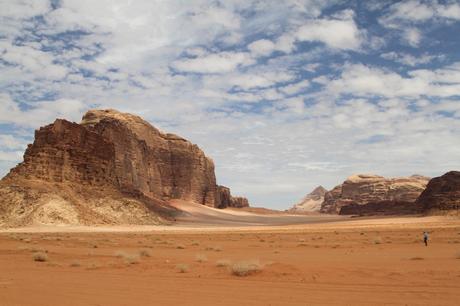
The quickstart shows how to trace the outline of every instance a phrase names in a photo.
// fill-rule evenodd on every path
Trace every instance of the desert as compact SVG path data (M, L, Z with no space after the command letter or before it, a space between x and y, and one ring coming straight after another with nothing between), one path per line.
M0 0L0 306L19 306L274 305L279 306L302 305L460 305L460 39L460 0L324 0L167 0Z
M19 231L3 230L0 236L0 297L3 305L176 305L232 305L236 303L251 305L458 305L460 287L460 222L457 217L407 217L360 220L336 220L335 222L276 226L228 226L191 227L189 223L176 227L145 228L133 227L118 228L26 229ZM423 246L422 231L430 231L431 240L428 247ZM44 254L44 262L37 261L37 254Z

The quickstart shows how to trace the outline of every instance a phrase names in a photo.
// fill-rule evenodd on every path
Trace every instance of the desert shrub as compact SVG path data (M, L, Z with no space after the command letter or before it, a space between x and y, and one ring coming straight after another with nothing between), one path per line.
M201 262L206 262L208 260L206 255L204 254L196 254L195 259L198 262L203 263Z
M221 260L216 261L216 266L219 267L229 267L231 264L230 260L225 259L221 259Z
M70 265L70 267L80 267L81 266L80 262L74 261L76 262L72 262Z
M239 261L241 262L234 263L231 268L231 272L233 275L240 276L246 276L262 271L263 268L261 264L257 261Z
M373 244L382 244L382 240L381 237L375 237L373 242L375 243Z
M128 264L135 264L139 263L140 259L140 255L138 254L136 254L128 253L124 251L117 251L116 253L115 251L115 256L121 258Z
M178 264L176 265L176 269L177 269L179 273L185 273L189 271L189 266L185 264Z
M139 255L142 257L151 257L151 254L149 250L144 249L139 251Z
M210 251L214 251L219 252L223 250L222 247L218 246L209 246L205 248L205 250Z
M181 244L180 244L176 246L176 249L185 249L185 246Z
M44 262L48 261L48 255L46 253L42 252L37 252L33 254L33 260L39 262Z

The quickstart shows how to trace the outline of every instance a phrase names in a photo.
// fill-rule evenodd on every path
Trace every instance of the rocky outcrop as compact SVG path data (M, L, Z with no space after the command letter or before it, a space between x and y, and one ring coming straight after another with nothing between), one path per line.
M318 186L310 193L305 196L300 202L296 204L290 209L288 211L293 213L302 212L317 212L321 209L321 205L324 201L324 197L327 191L324 187L320 186Z
M402 202L414 202L425 188L429 178L417 175L408 177L394 178L386 178L376 175L359 174L351 176L342 184L337 186L333 189L325 194L324 201L321 206L321 212L335 214L340 213L342 207L353 205L364 205L370 203L390 203L387 201Z
M222 208L233 207L238 208L249 207L249 203L247 199L243 197L236 197L232 196L229 188L224 186L219 185L218 187L217 185L218 197L218 208Z
M339 214L342 215L374 216L389 215L408 215L422 213L422 208L414 202L406 202L402 201L386 200L388 201L370 202L363 205L357 204L352 204L345 206L341 207Z
M223 196L216 183L213 161L205 155L199 147L176 135L164 133L137 116L112 110L92 110L85 114L80 124L58 119L54 123L36 130L34 143L28 147L24 155L24 161L14 168L10 172L0 183L1 193L8 194L20 202L21 197L36 199L30 203L46 202L48 198L58 197L59 207L71 208L78 221L84 219L84 209L94 212L102 205L94 204L108 195L114 201L122 202L127 199L135 201L135 206L145 213L159 213L167 217L174 215L174 209L166 204L169 199L179 199L192 201L213 207L239 207L248 204L238 198L233 198L228 190L229 201ZM0 200L0 212L8 210L4 200ZM85 206L83 200L93 203ZM122 204L113 206L122 210ZM95 223L105 218L97 217ZM85 198L85 194L95 196ZM30 197L29 188L34 195ZM19 185L19 189L11 187Z
M436 177L430 180L426 188L418 198L416 202L419 206L423 207L423 210L429 212L458 212L460 209L460 171L451 171L439 177Z

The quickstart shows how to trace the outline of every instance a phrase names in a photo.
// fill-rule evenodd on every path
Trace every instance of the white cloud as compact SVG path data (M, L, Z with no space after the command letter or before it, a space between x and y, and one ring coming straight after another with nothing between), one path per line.
M413 47L417 47L420 43L422 38L422 34L421 33L418 29L414 28L409 28L404 30L403 38L409 45Z
M417 66L421 64L426 64L431 62L436 59L440 59L443 57L433 55L425 54L418 56L414 56L410 54L406 53L405 53L388 52L381 55L381 57L388 60L392 60L405 65L410 66Z
M88 108L85 104L77 100L69 99L60 99L52 101L42 101L31 104L27 110L22 110L17 103L12 100L8 94L0 94L0 123L7 124L13 124L33 128L37 128L46 124L52 123L57 118L61 118L73 121L80 121L82 111Z
M324 43L328 46L337 49L346 49L357 50L360 46L362 42L362 35L352 17L349 13L341 17L344 19L321 19L309 21L299 28L296 34L297 41L319 41Z
M376 68L360 65L348 65L344 70L339 78L331 80L325 83L329 93L340 94L347 93L362 96L366 96L375 95L387 97L396 97L400 96L411 97L419 97L423 95L445 97L456 95L460 89L460 66L458 63L445 69L441 69L433 71L425 70L414 70L408 73L410 77L403 77L397 73Z
M267 39L262 39L255 41L248 45L248 48L251 52L253 54L256 56L265 56L269 55L273 52L275 48L275 44L271 41Z
M254 63L254 59L247 53L239 52L220 52L222 53L210 54L206 55L202 57L181 59L176 61L172 63L172 67L180 71L186 72L201 73L222 73L234 71L237 67L249 65Z

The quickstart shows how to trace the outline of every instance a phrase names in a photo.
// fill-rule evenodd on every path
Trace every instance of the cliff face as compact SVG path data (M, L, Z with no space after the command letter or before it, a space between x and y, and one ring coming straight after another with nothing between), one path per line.
M139 117L114 111L96 110L87 113L83 118L82 127L96 133L113 145L114 149L114 173L118 186L123 192L132 193L141 193L149 197L159 198L164 200L177 199L192 200L212 207L217 206L216 199L216 181L213 162L197 146L182 138L173 134L164 134Z
M238 208L249 207L249 203L247 199L243 197L236 197L232 196L229 188L224 186L219 185L218 187L217 185L218 203L219 203L218 208L222 208L233 207Z
M351 205L365 205L369 203L388 203L388 201L401 202L414 202L424 189L429 179L425 177L416 175L408 177L398 178L385 178L381 176L360 174L349 177L343 184L337 186L333 189L325 194L324 201L321 206L321 213L331 213L336 214L340 212L342 208Z
M318 186L310 193L305 196L300 202L296 204L288 211L293 212L318 212L321 208L321 204L323 203L325 194L327 193L327 190L321 186Z
M459 212L460 208L460 171L451 171L439 177L436 177L430 180L426 188L419 197L416 202L419 205L426 211L442 211L446 212L453 211Z
M7 202L7 198L21 204L21 198L34 199L27 207L38 207L54 196L59 198L59 208L72 209L73 220L83 220L89 211L94 212L104 204L96 204L97 199L109 198L116 202L131 199L143 214L155 213L169 216L173 215L175 210L167 205L168 199L180 199L193 201L213 207L244 206L240 201L232 197L228 188L228 199L223 196L216 183L213 163L197 146L178 136L161 132L139 117L112 110L93 110L85 114L80 125L60 119L36 131L34 143L28 147L24 155L24 161L14 168L10 172L0 183L0 194L6 194L0 201L0 211L7 215L15 210ZM104 219L100 215L94 218L88 217L84 223L97 223ZM151 219L143 217L133 223L151 223ZM30 208L25 214L36 214ZM120 222L125 222L123 217L118 215ZM31 191L35 196L30 196Z

